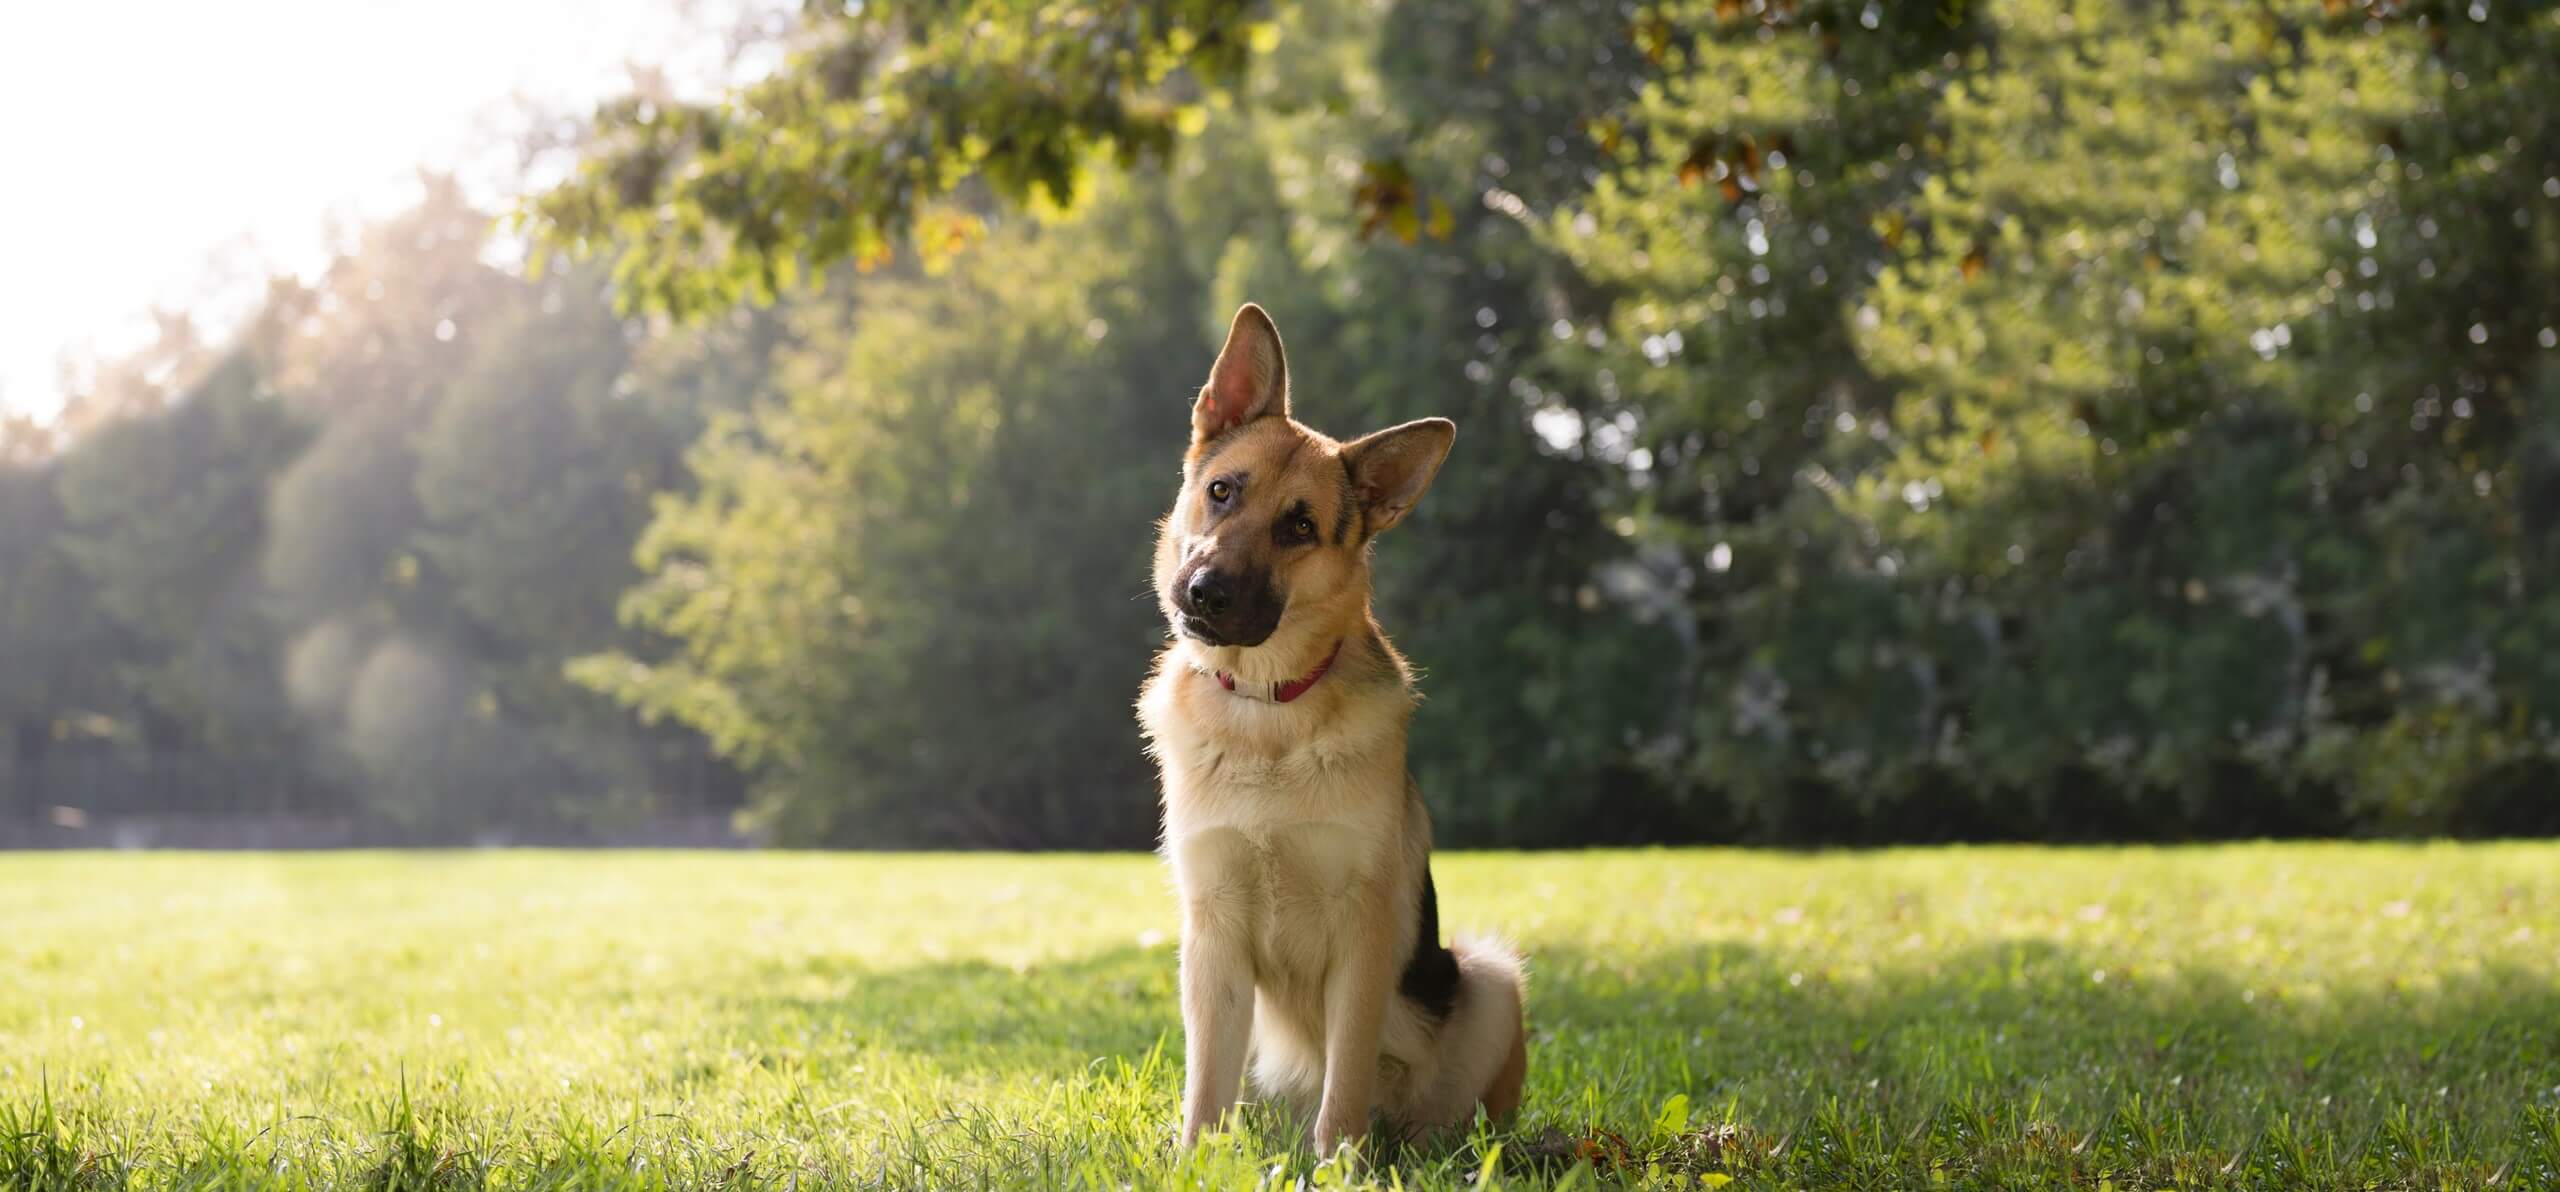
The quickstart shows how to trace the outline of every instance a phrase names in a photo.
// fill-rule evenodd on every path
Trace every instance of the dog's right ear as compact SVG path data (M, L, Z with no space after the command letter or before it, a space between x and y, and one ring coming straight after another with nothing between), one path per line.
M1256 304L1247 303L1239 309L1207 383L1200 390L1193 412L1193 447L1201 446L1229 430L1264 417L1288 415L1288 375L1282 343L1271 318Z
M1454 442L1455 423L1443 418L1425 418L1382 430L1345 444L1341 452L1364 510L1364 537L1373 537L1401 522L1428 488Z

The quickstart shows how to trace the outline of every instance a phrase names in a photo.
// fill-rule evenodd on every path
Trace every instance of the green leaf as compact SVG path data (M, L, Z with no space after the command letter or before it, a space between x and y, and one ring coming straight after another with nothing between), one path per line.
M1420 231L1420 221L1415 206L1409 202L1394 207L1389 218L1390 228L1399 240L1407 244L1417 243Z
M1657 1137L1668 1138L1684 1133L1687 1129L1690 1115L1690 1098L1685 1094L1674 1094L1661 1104L1654 1122L1654 1131Z

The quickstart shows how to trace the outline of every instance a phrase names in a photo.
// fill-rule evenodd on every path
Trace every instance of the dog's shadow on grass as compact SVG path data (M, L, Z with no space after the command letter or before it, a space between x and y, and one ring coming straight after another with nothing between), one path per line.
M1846 1103L1893 1119L1974 1097L2034 1098L2049 1115L2098 1122L2130 1096L2171 1105L2200 1124L2245 1130L2272 1111L2313 1119L2369 1113L2372 1105L2402 1105L2449 1117L2514 1113L2560 1083L2560 991L2529 974L2474 967L2404 983L2383 972L2364 984L2318 989L2205 965L2169 972L2125 971L2102 954L2028 940L1909 958L1842 957L1839 971L1804 971L1803 962L1729 942L1631 956L1571 945L1532 947L1530 1122L1574 1128L1647 1116L1671 1097L1769 1122L1795 1121ZM790 1051L813 1077L886 1050L964 1077L1063 1077L1163 1050L1166 1079L1178 1085L1181 1040L1173 949L1130 947L1018 969L972 961L872 971L853 961L804 963L742 981L734 1001L735 1035Z
M1743 945L1720 943L1635 957L1567 945L1533 949L1530 1021L1534 1041L1581 1051L1598 1040L1692 1056L1691 1078L1735 1077L1856 1056L1858 1066L1896 1068L1918 1058L1913 1043L1941 1055L1971 1036L2026 1058L2109 1058L2146 1063L2185 1055L2201 1068L2226 1068L2234 1059L2338 1057L2350 1068L2393 1062L2442 1067L2468 1056L2490 1067L2554 1060L2560 1048L2544 1025L2560 1019L2560 990L2530 974L2482 967L2405 984L2386 974L2370 984L2337 988L2252 984L2218 968L2159 974L2113 969L2105 955L2034 940L1934 955L1925 965L1872 964L1871 974L1816 973ZM852 960L801 963L742 978L725 1006L739 1028L788 1038L868 1036L965 1067L1042 1068L1143 1052L1180 1027L1172 949L1131 947L1018 968L972 960L877 970Z

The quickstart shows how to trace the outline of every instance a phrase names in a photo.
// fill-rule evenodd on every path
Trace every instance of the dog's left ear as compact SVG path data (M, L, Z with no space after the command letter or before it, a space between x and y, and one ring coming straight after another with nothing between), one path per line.
M1263 417L1288 415L1288 377L1284 351L1275 325L1261 307L1248 302L1239 309L1208 381L1199 392L1194 409L1194 447L1205 444L1226 431Z
M1368 536L1379 534L1403 520L1430 485L1455 440L1455 424L1444 418L1426 418L1372 433L1344 446L1343 455L1363 505Z

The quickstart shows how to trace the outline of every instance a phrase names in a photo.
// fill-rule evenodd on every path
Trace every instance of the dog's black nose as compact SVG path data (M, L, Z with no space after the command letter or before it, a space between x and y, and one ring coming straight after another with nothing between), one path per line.
M1201 617L1216 617L1224 615L1233 605L1233 593L1231 583L1225 576L1207 568L1202 568L1194 573L1187 585L1185 593L1190 612Z

